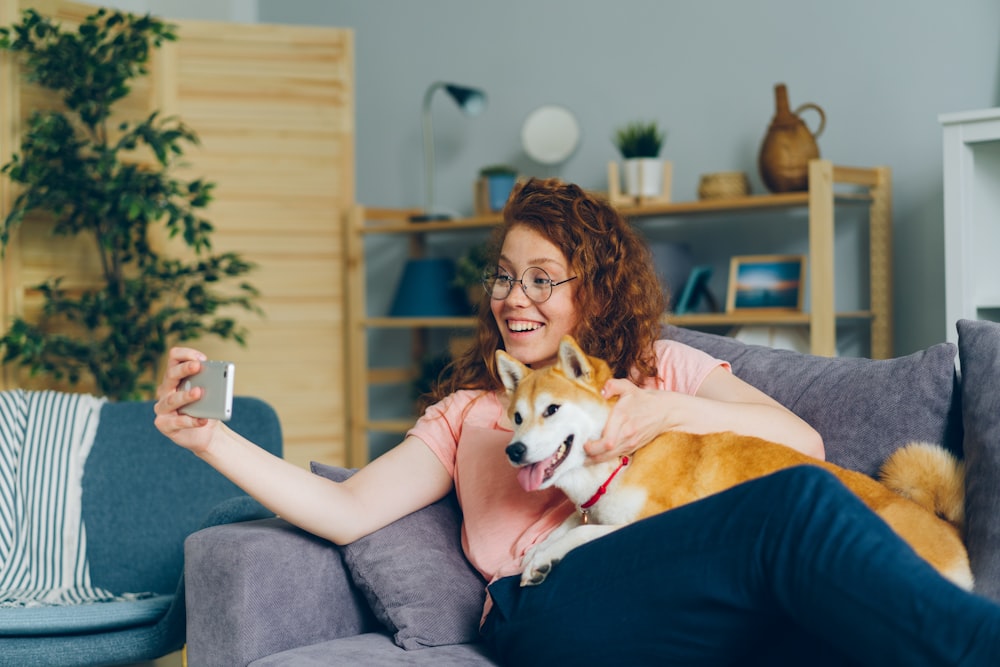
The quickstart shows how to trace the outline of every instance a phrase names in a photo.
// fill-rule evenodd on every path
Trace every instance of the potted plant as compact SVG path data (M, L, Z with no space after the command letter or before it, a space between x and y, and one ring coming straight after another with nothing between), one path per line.
M454 285L464 290L472 307L476 308L481 301L483 294L483 276L490 264L494 259L490 252L488 243L484 241L470 246L458 257L455 263L455 272Z
M115 103L128 95L132 79L144 74L151 49L176 38L172 27L154 18L101 10L87 17L76 32L62 31L59 25L30 9L23 12L22 23L0 30L0 48L18 55L29 80L53 92L61 104L53 110L36 110L28 121L19 151L1 170L16 185L8 214L0 222L0 250L4 250L19 225L43 225L56 235L89 237L101 269L98 285L64 287L62 277L53 276L37 287L45 303L37 322L14 317L0 337L4 360L72 386L84 380L100 394L119 400L150 397L165 351L173 344L209 335L244 343L245 331L232 316L239 309L255 311L257 291L245 281L230 285L253 268L236 253L211 254L212 225L199 212L211 201L214 184L200 179L187 182L174 178L171 172L189 144L197 144L197 135L175 118L161 118L157 111L142 120L110 120ZM150 238L156 228L182 241L191 259L167 257Z
M663 163L659 157L666 135L659 127L656 121L633 121L618 129L614 134L613 141L623 158L624 186L624 194L636 196L658 196L663 194Z
M514 167L503 164L497 164L484 167L479 170L481 199L485 206L481 206L483 213L498 212L502 210L506 203L517 179L518 173Z

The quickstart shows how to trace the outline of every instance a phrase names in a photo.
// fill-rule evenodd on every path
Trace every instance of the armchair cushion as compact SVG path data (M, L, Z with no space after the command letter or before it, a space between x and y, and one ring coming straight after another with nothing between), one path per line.
M88 603L66 606L0 608L0 638L7 636L13 637L67 635L77 634L83 632L103 632L152 624L160 620L166 613L175 599L175 595L155 595L150 597L135 600Z
M210 513L210 521L235 520L259 515L262 508L249 500L237 487L192 454L168 441L153 425L153 401L104 402L92 448L84 466L82 482L82 512L87 534L87 552L92 584L116 593L149 592L159 594L157 598L63 609L51 607L9 610L41 616L47 611L58 617L50 619L52 625L77 612L81 617L65 620L74 630L60 634L40 632L41 618L7 622L31 625L34 633L20 632L0 637L0 664L23 665L102 665L143 663L180 649L185 643L185 588L181 574L183 567L182 543L186 536L199 528ZM280 423L272 407L253 397L235 397L231 427L278 456L282 451ZM232 500L216 513L211 510L219 504L236 496L244 500ZM91 622L98 623L91 629L84 628Z
M829 461L873 476L889 454L904 444L916 440L934 442L961 453L960 403L955 392L955 345L942 342L914 354L887 360L856 358L828 358L748 344L726 337L669 326L667 336L730 362L736 375L775 399L812 425L823 437Z
M1000 524L995 520L1000 514L1000 488L996 482L1000 477L1000 394L997 390L997 383L1000 376L1000 324L986 321L960 320L957 324L959 336L959 352L962 376L962 407L965 430L964 449L966 465L966 540L977 592L1000 601Z
M390 630L397 645L407 649L473 642L479 640L478 625L485 599L485 582L464 557L460 539L460 512L452 494L442 500L400 519L380 530L343 547L342 555L355 585L361 590L376 616ZM353 471L313 462L313 473L342 482L352 475Z

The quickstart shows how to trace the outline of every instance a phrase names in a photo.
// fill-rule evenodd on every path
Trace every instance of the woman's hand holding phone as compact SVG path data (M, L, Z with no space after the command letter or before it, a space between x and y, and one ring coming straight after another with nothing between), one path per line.
M203 390L200 398L182 408L180 412L189 416L228 421L232 414L232 406L235 366L231 362L215 361L203 361L199 372L183 380L182 387L186 392L198 386Z
M155 424L158 430L178 444L197 453L208 448L214 433L220 425L215 416L225 416L227 403L231 407L233 370L231 365L219 367L219 362L209 362L204 354L191 348L176 347L169 350L167 367L157 391L157 401L154 407L156 415ZM208 384L221 386L214 399L208 400L213 390Z

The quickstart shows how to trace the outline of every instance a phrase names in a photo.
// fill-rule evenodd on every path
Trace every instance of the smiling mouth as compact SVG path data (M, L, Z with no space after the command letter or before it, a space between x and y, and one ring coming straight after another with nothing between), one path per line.
M536 322L513 320L508 320L507 323L508 329L513 332L522 332L533 331L542 328L542 324Z
M538 490L547 482L551 480L559 466L565 461L573 446L573 435L569 435L552 456L542 461L520 468L517 472L517 478L522 487L528 491Z

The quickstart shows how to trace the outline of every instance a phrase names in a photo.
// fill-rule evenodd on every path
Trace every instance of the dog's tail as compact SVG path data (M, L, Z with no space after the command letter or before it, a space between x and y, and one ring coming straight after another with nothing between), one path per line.
M895 492L915 502L958 528L960 534L964 534L965 465L950 452L937 444L922 442L913 442L895 451L885 462L879 472L880 481Z

